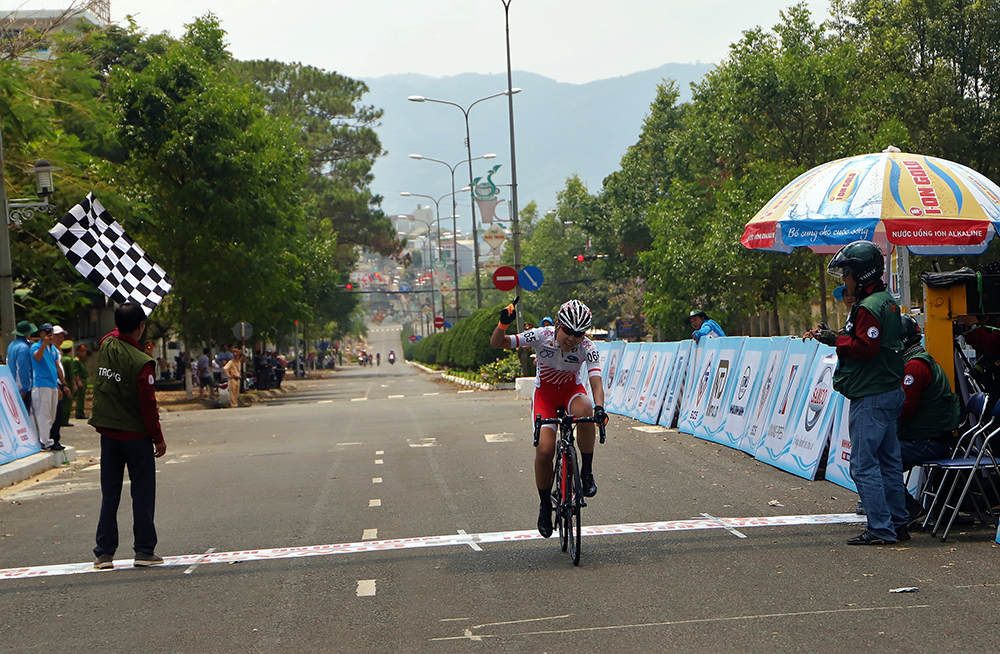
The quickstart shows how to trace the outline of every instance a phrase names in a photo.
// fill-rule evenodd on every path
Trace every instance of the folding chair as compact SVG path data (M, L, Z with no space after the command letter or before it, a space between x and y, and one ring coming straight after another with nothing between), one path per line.
M948 460L963 457L976 436L989 429L995 419L992 414L987 415L988 396L984 393L976 393L971 395L966 405L968 428L956 439ZM919 466L927 469L927 477L917 498L921 505L925 505L926 498L931 498L931 503L926 515L931 516L935 507L938 491L942 484L931 484L934 471L940 468L939 463L942 459L923 461ZM907 482L916 466L907 473L905 482ZM921 525L922 530L926 525L929 517Z
M925 462L929 468L942 470L942 478L933 494L932 503L922 524L923 529L934 518L932 533L935 537L950 509L951 513L941 539L944 543L965 499L969 498L980 522L985 523L987 515L991 523L996 524L996 517L992 509L993 498L1000 497L992 471L1000 479L1000 468L991 448L993 439L1000 438L1000 402L991 413L989 420L983 423L981 419L960 438L952 458ZM956 502L950 503L962 477L962 473L966 473L964 486ZM982 482L984 476L993 494L988 494ZM974 492L969 494L974 481L976 487ZM947 491L940 503L945 487Z

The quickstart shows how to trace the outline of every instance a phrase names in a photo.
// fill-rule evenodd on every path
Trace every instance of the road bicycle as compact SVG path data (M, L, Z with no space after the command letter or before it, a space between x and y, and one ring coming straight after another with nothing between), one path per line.
M586 506L582 490L582 483L578 457L575 445L575 425L582 423L593 423L598 425L601 445L605 442L606 437L605 426L593 417L577 417L567 413L561 407L557 412L557 418L542 419L540 414L536 414L534 426L534 447L538 446L541 427L545 425L557 425L559 432L556 444L554 478L555 487L552 493L555 512L554 525L558 531L561 550L565 552L568 547L574 565L579 565L581 550L582 525L581 518L581 509Z

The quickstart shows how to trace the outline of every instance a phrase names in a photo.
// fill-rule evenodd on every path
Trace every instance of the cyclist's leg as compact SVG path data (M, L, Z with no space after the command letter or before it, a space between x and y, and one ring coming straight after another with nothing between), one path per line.
M579 423L576 428L580 457L580 470L583 487L583 493L585 497L594 497L597 492L597 486L593 474L593 462L596 439L596 425L592 423ZM575 393L569 403L570 414L580 417L593 417L593 404L585 392L581 387L580 392Z
M536 486L541 494L543 490L547 493L551 490L556 438L556 425L544 425L540 431L539 443L535 450L535 456L534 467ZM532 404L532 420L538 414L543 418L556 418L556 406L553 402L552 394L545 389L536 387Z

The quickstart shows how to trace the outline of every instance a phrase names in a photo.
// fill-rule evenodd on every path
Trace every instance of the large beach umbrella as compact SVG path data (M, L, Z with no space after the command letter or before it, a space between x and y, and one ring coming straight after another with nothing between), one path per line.
M978 254L984 252L1000 224L1000 187L979 173L961 164L934 157L905 153L891 146L884 152L861 155L828 162L803 173L774 196L746 225L741 242L747 248L788 253L795 247L806 246L821 251L857 240L876 240L876 232L883 232L889 243L904 247L917 254Z

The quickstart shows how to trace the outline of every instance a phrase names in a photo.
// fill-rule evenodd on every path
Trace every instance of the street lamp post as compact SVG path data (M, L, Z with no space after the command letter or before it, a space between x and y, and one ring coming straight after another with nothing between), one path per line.
M407 97L408 101L419 102L432 102L457 107L464 115L466 130L466 142L468 157L469 183L470 189L474 184L472 166L471 143L469 113L474 106L480 102L505 95L510 96L520 92L521 88L511 88L508 83L508 90L478 99L467 107L463 107L456 103L448 101L428 98L416 95ZM477 309L482 307L482 298L481 281L479 271L479 253L478 234L474 195L470 195L470 200L472 215L474 260L474 264L477 298Z
M51 166L47 160L39 159L34 166L25 172L35 173L36 193L42 202L25 199L7 200L4 166L5 166L2 133L0 131L0 205L3 209L2 219L4 224L0 238L0 328L4 352L11 341L15 322L12 261L9 236L10 223L20 225L22 220L32 218L36 212L50 213L54 208L47 200L54 190L52 173L62 169Z
M455 292L456 306L456 324L458 321L460 308L458 287L459 281L458 251L457 236L457 215L454 211L455 207L455 197L457 193L469 190L470 187L464 187L455 192L453 183L453 191L438 198L432 196L407 192L400 192L401 197L420 197L428 199L435 203L439 235L438 238L438 251L439 259L443 261L440 231L440 201L449 196L453 197L453 213L451 217L453 224L453 245L455 280L456 288ZM442 315L446 313L444 309L444 301L442 298ZM412 157L421 158L419 155L409 155ZM438 160L427 159L433 161Z
M408 220L414 220L427 226L427 249L428 253L425 262L424 267L430 271L430 277L432 314L436 315L435 301L434 274L433 266L426 263L431 260L433 250L430 243L431 228L430 223L408 215L401 215L397 218L405 218ZM439 208L438 210L438 251L440 259L441 246L440 243ZM443 300L442 303L442 313L444 313L443 308Z
M496 153L489 153L481 156L461 161L453 165L441 160L423 156L419 154L409 154L410 159L429 161L444 165L449 169L451 176L452 200L453 210L452 214L453 224L453 238L455 261L454 260L456 292L456 323L457 323L460 310L459 294L460 281L458 259L457 232L457 198L456 193L466 190L465 187L459 191L455 191L455 172L459 166L465 163L469 164L471 170L471 161L496 158ZM479 275L478 266L478 248L475 229L475 216L473 212L473 234L475 259L474 268L477 279ZM472 187L471 182L468 188L471 192Z

